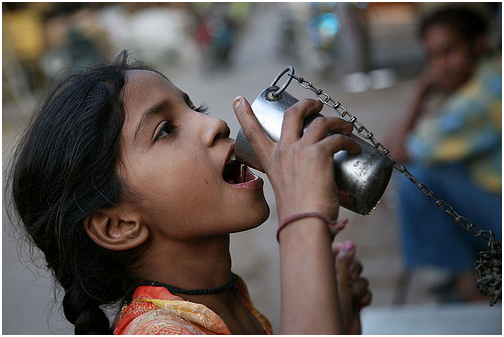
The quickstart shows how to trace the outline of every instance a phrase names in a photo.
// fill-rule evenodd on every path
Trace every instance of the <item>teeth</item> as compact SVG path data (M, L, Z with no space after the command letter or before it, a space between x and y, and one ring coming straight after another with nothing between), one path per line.
M234 153L229 157L229 158L227 162L225 163L227 164L231 163L231 162L236 160L236 157Z

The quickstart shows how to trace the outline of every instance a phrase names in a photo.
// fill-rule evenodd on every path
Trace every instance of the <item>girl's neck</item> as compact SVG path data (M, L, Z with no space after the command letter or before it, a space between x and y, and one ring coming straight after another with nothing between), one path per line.
M148 280L160 282L172 286L184 289L202 289L219 287L229 282L231 275L231 259L229 249L229 235L222 235L222 236L185 241L155 242L153 240L147 244L145 249L137 264L136 273L138 279Z
M207 289L221 287L229 283L231 279L231 261L229 249L229 234L217 237L205 238L200 240L167 242L158 244L149 242L145 251L140 258L137 276L141 279L160 282L172 286L188 290L197 289ZM215 312L220 314L233 334L263 334L264 332L257 320L245 307L241 299L230 291L223 291L218 293L203 295L194 295L174 294L189 301L203 304Z

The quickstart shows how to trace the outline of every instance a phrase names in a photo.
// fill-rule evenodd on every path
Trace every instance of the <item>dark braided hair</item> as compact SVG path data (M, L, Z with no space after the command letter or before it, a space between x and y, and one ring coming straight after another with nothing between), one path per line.
M100 306L117 303L124 300L132 283L127 269L129 252L123 253L109 251L95 244L86 233L83 221L86 216L97 210L112 207L126 194L127 188L117 175L116 167L120 157L120 136L124 120L124 112L121 95L125 82L125 71L131 69L151 69L138 63L129 65L127 53L123 51L113 64L96 66L78 71L60 82L49 94L34 116L16 151L12 174L12 195L14 206L27 232L35 244L44 254L48 267L64 290L63 306L65 317L75 326L75 334L111 334L110 323Z

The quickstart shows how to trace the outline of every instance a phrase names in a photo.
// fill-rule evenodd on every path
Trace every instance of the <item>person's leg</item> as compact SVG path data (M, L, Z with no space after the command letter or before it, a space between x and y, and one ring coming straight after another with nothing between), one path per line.
M459 215L463 216L470 220L481 230L491 230L499 241L502 239L502 202L501 195L496 195L488 193L480 188L468 179L469 174L466 168L461 165L444 166L440 171L440 175L443 179L439 182L442 186L443 196L446 202L452 205ZM473 243L475 249L482 250L486 248L486 241L475 237L475 235L466 231Z
M463 229L454 222L450 216L446 214L434 203L433 199L426 197L414 184L404 177L401 177L399 183L399 214L404 262L407 269L413 269L426 266L435 266L450 270L470 268L472 256L467 250L465 240L458 239ZM442 198L445 193L441 190L445 188L441 183L444 178L435 171L428 168L410 165L408 169L418 181L431 189L438 198Z
M413 267L432 264L457 270L469 269L473 264L477 252L486 249L486 241L465 230L453 221L452 217L441 210L432 199L427 197L412 183L406 177L401 177L399 186L400 206L400 218L406 265ZM500 197L488 194L475 186L469 179L465 169L459 165L444 166L437 168L430 168L413 165L407 168L418 181L431 189L436 197L452 205L459 214L469 219L481 229L486 230L490 229L495 233L498 240L502 238L502 203Z
M495 235L497 240L502 241L502 203L501 196L493 195L479 188L467 178L467 172L461 165L444 168L442 176L449 176L449 179L444 179L442 183L444 183L443 189L445 192L444 200L451 204L458 213L470 220L481 230L491 230ZM487 301L488 299L480 294L476 286L476 278L473 270L474 262L477 260L479 252L487 250L488 241L477 237L472 233L462 230L457 237L460 242L464 242L466 246L466 251L473 253L468 258L471 264L466 271L461 268L456 270L456 274L453 281L452 297L459 300L476 301ZM449 184L456 184L456 188L451 188ZM467 226L465 222L462 225Z
M479 251L486 250L487 241L477 237L454 222L452 217L441 210L432 199L427 197L413 184L403 176L399 183L400 201L400 215L401 234L405 267L409 270L423 266L437 266L462 277L455 279L454 287L461 289L468 289L467 294L461 297L473 298L475 287L472 269ZM502 204L500 198L486 193L470 182L464 168L459 165L453 165L435 169L410 165L408 169L420 183L424 184L431 189L436 197L452 205L459 214L471 220L482 230L492 229L499 241L502 235L501 224L501 216ZM471 288L466 286L472 282Z

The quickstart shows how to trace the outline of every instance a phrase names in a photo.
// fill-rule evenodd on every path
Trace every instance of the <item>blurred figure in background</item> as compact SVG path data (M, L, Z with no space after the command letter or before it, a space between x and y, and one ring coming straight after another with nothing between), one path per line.
M80 67L87 65L105 56L108 50L109 41L107 39L105 33L97 23L97 13L100 9L99 5L77 2L63 2L61 3L56 3L43 12L43 16L45 31L45 50L40 61L42 69L47 79L51 79L58 74L67 65L72 65L64 71L69 72Z
M459 214L473 221L482 230L492 230L501 241L501 192L502 150L501 141L502 95L501 54L491 54L487 37L487 22L474 12L464 7L439 10L424 19L420 27L420 35L428 55L428 65L419 81L414 97L404 119L391 133L388 145L394 158L400 162L408 162L407 168L419 181L432 189L436 197L452 205ZM464 300L468 301L483 299L476 287L474 274L472 270L478 252L486 249L486 241L476 237L453 222L452 218L440 210L431 199L426 197L409 180L401 178L399 190L400 198L399 218L401 223L404 258L407 270L423 267L440 267L451 275L447 283L438 287L441 301Z
M308 40L311 46L315 50L314 57L314 61L317 65L317 72L319 76L327 78L332 71L338 58L340 58L341 49L341 28L342 24L340 16L337 14L338 4L336 3L315 2L309 4L309 16L306 21L305 28L308 34Z
M241 29L249 13L250 8L250 4L241 2L223 3L202 2L192 4L192 9L198 20L197 28L195 34L195 39L198 45L202 50L204 54L203 58L205 70L209 71L224 70L228 70L233 66L232 56Z

